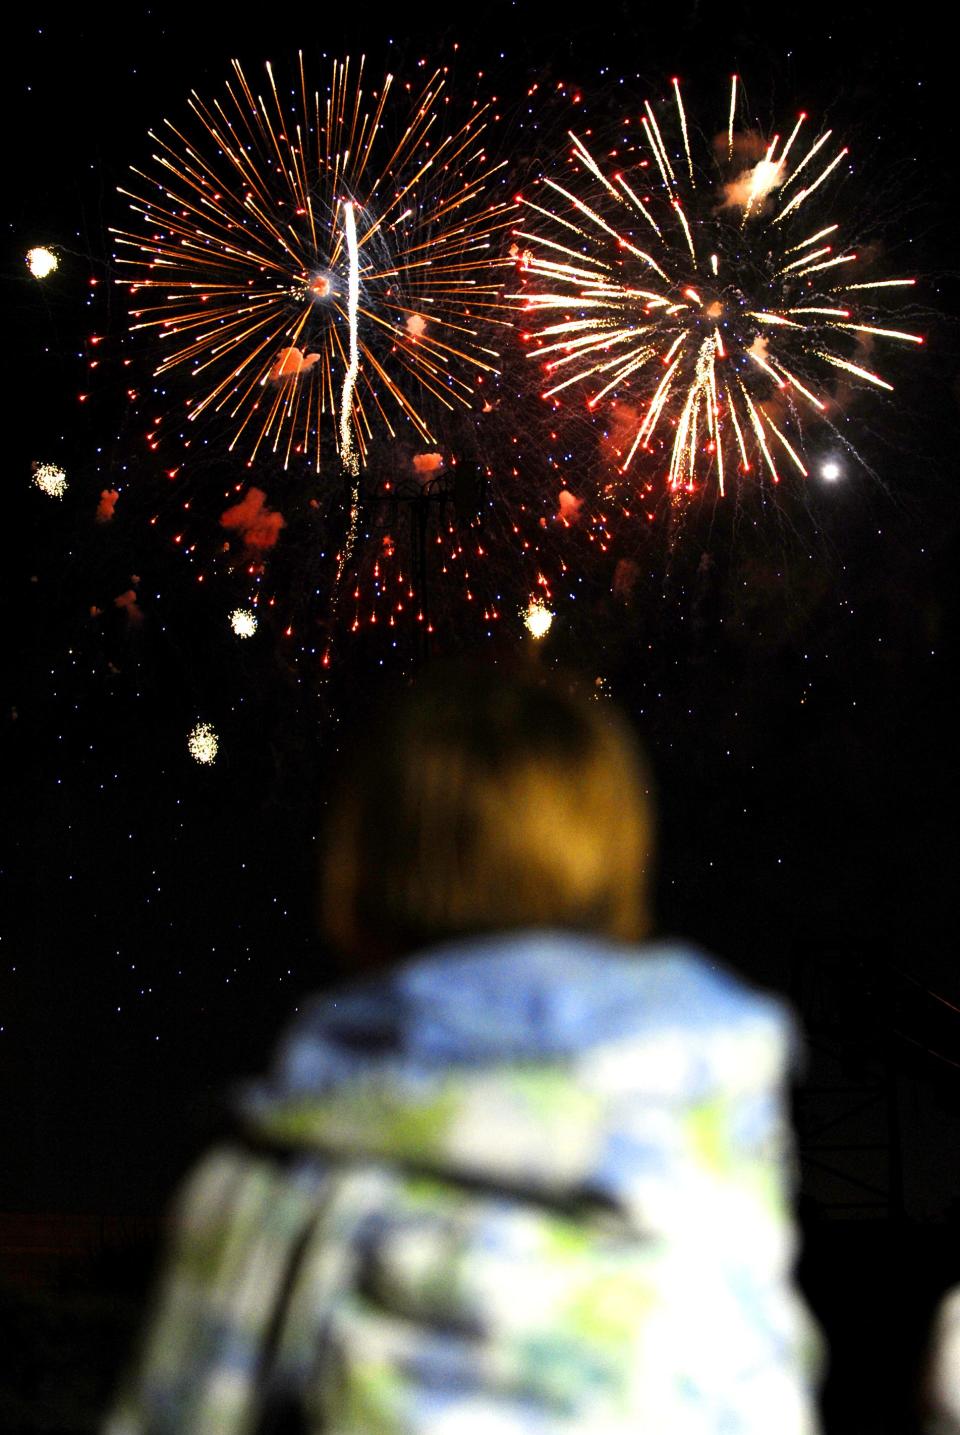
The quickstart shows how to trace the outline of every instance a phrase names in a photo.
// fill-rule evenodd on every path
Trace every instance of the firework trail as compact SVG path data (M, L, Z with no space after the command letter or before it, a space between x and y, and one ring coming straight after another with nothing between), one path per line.
M694 151L679 83L673 80L670 130L647 102L636 126L625 121L623 143L600 153L571 132L570 179L543 178L534 197L523 196L526 219L513 236L522 288L509 298L525 312L532 357L543 365L547 400L573 388L584 394L589 409L619 400L637 409L631 437L619 454L624 474L640 454L660 456L670 492L692 492L713 481L722 495L731 474L758 471L777 483L785 462L805 476L804 425L828 416L837 375L888 391L893 386L864 361L875 340L920 344L922 336L893 327L879 317L879 305L914 279L857 279L857 254L840 239L841 219L823 211L829 183L849 152L832 146L829 130L808 141L802 113L784 141L735 133L739 83L733 78L726 132Z
M155 336L165 352L155 372L188 371L195 384L189 417L216 412L228 419L231 446L252 461L263 451L278 456L285 467L302 454L320 471L324 430L329 426L346 468L355 476L376 430L392 438L409 425L419 440L435 441L427 409L471 405L477 376L496 372L496 302L502 291L499 235L515 207L496 190L504 168L485 152L493 108L476 103L461 129L446 128L447 72L437 69L418 92L387 77L378 90L364 86L364 62L334 61L325 96L309 89L301 56L291 99L282 98L270 65L264 94L255 93L239 63L223 97L210 103L191 95L189 128L164 121L149 169L134 170L139 185L123 190L142 228L115 231L124 281L134 295L132 327Z
M352 407L359 367L358 334L359 274L359 259L353 202L348 202L343 206L348 262L348 291L347 312L349 331L348 351L349 357L342 388L340 426L340 451L343 463L354 476L359 470L359 461L353 436Z

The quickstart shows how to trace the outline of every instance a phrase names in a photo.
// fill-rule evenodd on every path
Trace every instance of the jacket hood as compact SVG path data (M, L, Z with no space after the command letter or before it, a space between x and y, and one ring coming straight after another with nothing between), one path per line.
M795 1045L790 1018L778 1002L748 990L709 957L679 946L624 947L558 931L488 937L437 947L378 979L309 1003L284 1039L271 1075L241 1092L240 1117L258 1138L330 1158L396 1163L443 1178L481 1182L562 1201L588 1197L628 1210L640 1201L649 1216L658 1188L676 1193L677 1163L730 1163L731 1151L768 1160L782 1082Z

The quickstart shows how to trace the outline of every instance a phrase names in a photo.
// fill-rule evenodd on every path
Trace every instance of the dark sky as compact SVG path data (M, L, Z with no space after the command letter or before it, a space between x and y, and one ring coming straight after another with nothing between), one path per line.
M639 98L673 74L720 115L729 72L742 73L759 122L802 106L829 118L849 138L866 179L857 204L883 212L883 243L892 263L922 276L928 348L901 372L896 405L857 414L863 465L850 485L764 506L738 503L692 515L682 532L664 527L640 554L640 597L626 612L573 539L569 561L584 568L542 659L603 680L637 720L655 759L663 808L662 924L711 946L754 978L786 991L811 953L844 969L870 1025L894 969L911 1052L933 1047L960 1064L960 1030L902 997L902 974L956 1002L960 997L953 958L957 715L949 678L956 659L957 431L954 241L948 225L956 176L951 64L928 0L879 19L869 7L813 5L789 23L767 5L586 7L561 23L556 5L251 10L241 15L202 5L73 12L65 19L17 13L6 82L7 493L9 558L4 613L14 681L4 716L8 803L6 875L14 917L0 957L0 1023L10 1124L7 1208L152 1209L213 1116L223 1081L260 1063L285 1012L328 975L311 933L311 844L344 731L388 686L415 672L424 648L413 632L392 646L369 634L343 650L327 680L284 645L279 626L250 654L222 638L223 591L205 592L149 520L158 468L131 442L124 387L124 308L113 287L108 228L127 221L116 187L147 152L146 129L182 112L189 89L217 94L235 54L251 68L295 54L366 52L401 73L458 49L456 73L473 86L478 68L503 100L506 135L527 154L537 141L522 99L529 85L570 81L615 118L624 88ZM76 476L64 504L51 506L28 483L32 459L55 453ZM445 624L433 650L472 646L478 634L435 573L430 581ZM185 756L185 731L198 714L216 715L222 756L208 773ZM117 481L135 495L116 527L98 529L91 519L101 489ZM61 272L42 288L23 271L23 251L45 241L61 251ZM294 534L277 586L305 585L308 545ZM512 558L493 494L489 525L499 580L508 584ZM922 1080L949 1085L953 1068L926 1055ZM145 612L141 623L113 605L132 586ZM102 370L90 372L89 333L104 334Z

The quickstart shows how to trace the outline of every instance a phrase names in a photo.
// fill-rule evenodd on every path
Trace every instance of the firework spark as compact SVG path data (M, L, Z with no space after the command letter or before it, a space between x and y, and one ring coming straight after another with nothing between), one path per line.
M191 729L187 739L187 745L191 756L199 763L203 765L212 765L216 758L219 746L219 741L215 730L209 722L199 722Z
M516 233L522 291L509 297L528 315L532 357L543 364L547 400L575 387L586 395L588 409L619 398L639 408L631 439L620 453L622 473L642 454L662 455L671 492L691 492L713 481L722 495L730 473L759 471L778 483L785 463L804 476L803 427L827 416L839 375L888 391L893 385L865 363L875 339L919 345L922 336L878 322L878 304L891 288L910 288L913 278L854 282L858 257L838 236L840 223L823 210L828 181L849 154L845 147L832 152L830 130L806 143L802 113L785 141L736 135L737 81L734 76L727 130L697 163L678 81L672 83L680 140L673 146L666 125L647 102L637 131L614 149L616 169L571 132L571 179L543 178L535 199L524 197L528 220Z
M49 497L62 498L68 486L68 481L65 471L59 466L55 464L34 462L32 466L33 481L36 486Z
M543 600L536 598L532 598L522 614L526 628L534 639L539 639L545 637L553 622L554 615Z
M515 203L493 193L504 166L487 158L492 106L476 104L460 130L443 125L449 85L445 70L437 70L418 93L387 78L378 90L365 88L364 62L334 62L325 96L309 89L301 56L291 99L284 99L268 64L264 94L255 92L238 62L223 98L209 103L192 95L190 129L164 122L149 171L135 170L139 184L124 193L143 226L142 232L116 231L122 268L133 294L133 327L158 337L166 351L156 373L188 368L198 384L189 417L217 411L229 420L231 449L239 447L252 461L262 449L280 456L287 467L296 455L308 454L319 472L325 414L348 471L355 473L377 428L391 437L407 421L421 438L434 441L427 410L433 401L445 408L471 403L477 375L496 372L497 354L489 339L502 289L499 232L509 225Z
M59 260L56 254L48 248L41 246L29 249L25 256L25 261L32 275L39 280L45 278L59 268Z
M249 609L237 608L230 613L230 624L235 635L241 638L251 637L257 632L258 622L255 613Z

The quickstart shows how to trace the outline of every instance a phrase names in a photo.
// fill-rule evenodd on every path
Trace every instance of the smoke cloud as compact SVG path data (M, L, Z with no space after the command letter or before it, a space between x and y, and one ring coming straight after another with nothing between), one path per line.
M281 513L268 507L265 493L257 487L251 487L238 504L227 509L220 517L221 526L236 533L248 549L263 551L269 550L276 545L281 531L286 525L286 521Z

